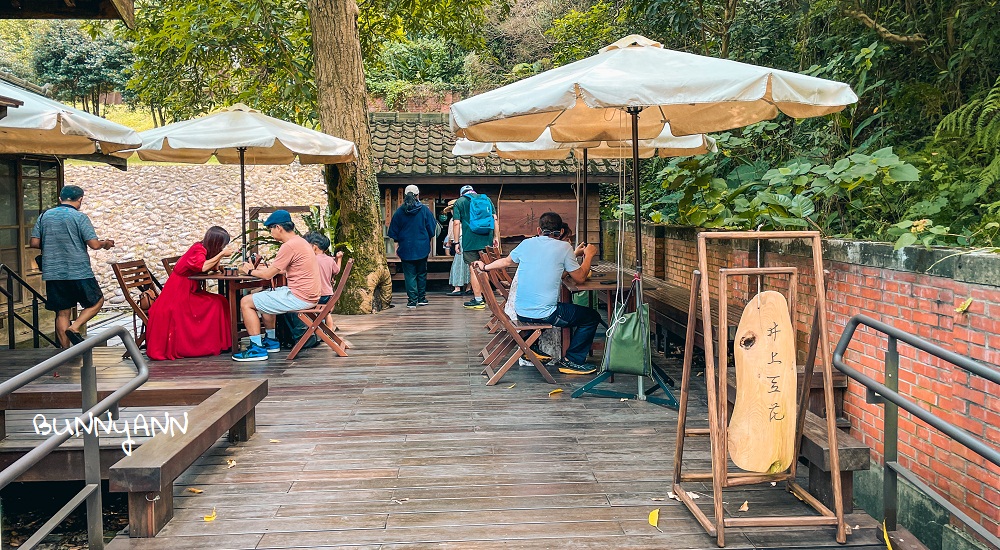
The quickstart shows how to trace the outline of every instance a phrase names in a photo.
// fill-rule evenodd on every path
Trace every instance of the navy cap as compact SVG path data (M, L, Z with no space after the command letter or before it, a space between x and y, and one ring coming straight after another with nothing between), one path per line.
M291 222L291 217L289 212L285 210L276 210L268 216L268 218L264 222L264 226L268 228L272 226L277 224Z

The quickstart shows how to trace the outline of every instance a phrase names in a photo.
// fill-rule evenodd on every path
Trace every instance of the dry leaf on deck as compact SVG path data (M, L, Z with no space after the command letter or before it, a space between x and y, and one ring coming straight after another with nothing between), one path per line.
M228 468L232 468L238 463L234 460L236 459L227 459L227 470Z
M560 388L555 388L557 389L554 389L547 394L550 396L552 396L563 392L564 390Z
M679 501L679 499L675 493L671 491L672 492L668 492L668 498Z
M216 510L213 506L213 509L210 515L207 515L203 517L204 521L209 522L213 521L215 520L217 516Z
M888 536L885 520L882 524L883 541L884 539L887 549L888 550L893 550L893 547L889 535Z
M654 497L650 499L653 501L664 501L665 499L661 497ZM673 496L672 493L670 493L671 497Z
M514 383L507 387L507 389L511 389L515 387L516 385L516 383Z
M271 439L270 438L269 443L279 443L282 441L279 439Z
M956 313L965 313L972 303L974 299L970 296L969 298L965 300L962 304L958 306L955 310Z
M745 501L738 511L741 512L747 512L749 509L748 501Z
M649 524L659 530L658 526L659 514L659 508L658 508L651 511L648 516L648 520Z
M186 491L195 494L200 494L204 492L203 490L195 488L187 488Z
M622 398L621 397L620 402L624 402L628 401L628 398Z

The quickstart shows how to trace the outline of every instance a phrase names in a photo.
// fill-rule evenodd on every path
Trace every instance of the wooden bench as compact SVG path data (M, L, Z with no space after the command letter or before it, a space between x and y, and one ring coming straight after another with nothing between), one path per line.
M109 486L111 492L128 492L129 537L154 537L173 515L173 482L204 453L215 444L222 435L228 433L230 442L247 441L255 432L255 406L267 396L267 380L241 380L224 382L216 386L211 394L188 412L187 432L169 437L164 434L158 435L112 466L109 471Z
M809 467L808 491L822 501L828 508L833 509L834 504L832 487L829 446L827 439L826 420L809 409L805 416L805 422L800 450L799 462ZM853 479L855 471L870 469L869 448L861 442L840 429L837 434L838 455L841 474L841 490L845 513L853 513ZM727 395L731 414L736 394L734 380L734 373L730 373ZM822 389L822 378L815 372L811 379L811 387ZM800 388L804 368L799 366L799 376L797 384ZM838 372L843 381L846 388L846 377ZM838 380L835 376L835 387ZM814 391L810 397L816 396ZM822 396L821 390L818 395Z

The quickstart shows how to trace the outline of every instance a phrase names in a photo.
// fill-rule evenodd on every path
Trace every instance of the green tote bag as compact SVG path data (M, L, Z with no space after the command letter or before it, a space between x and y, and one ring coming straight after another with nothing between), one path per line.
M649 334L648 305L643 303L641 310L641 316L638 312L620 313L625 307L621 305L616 313L617 322L612 323L606 334L606 341L604 358L601 371L646 376L650 375L651 367L650 347L648 343Z

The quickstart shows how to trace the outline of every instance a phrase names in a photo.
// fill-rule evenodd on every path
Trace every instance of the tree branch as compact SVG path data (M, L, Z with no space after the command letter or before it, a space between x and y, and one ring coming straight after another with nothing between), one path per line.
M844 13L860 22L877 33L881 38L889 42L916 47L925 44L928 40L921 34L903 35L895 34L862 11L854 8L845 8Z

